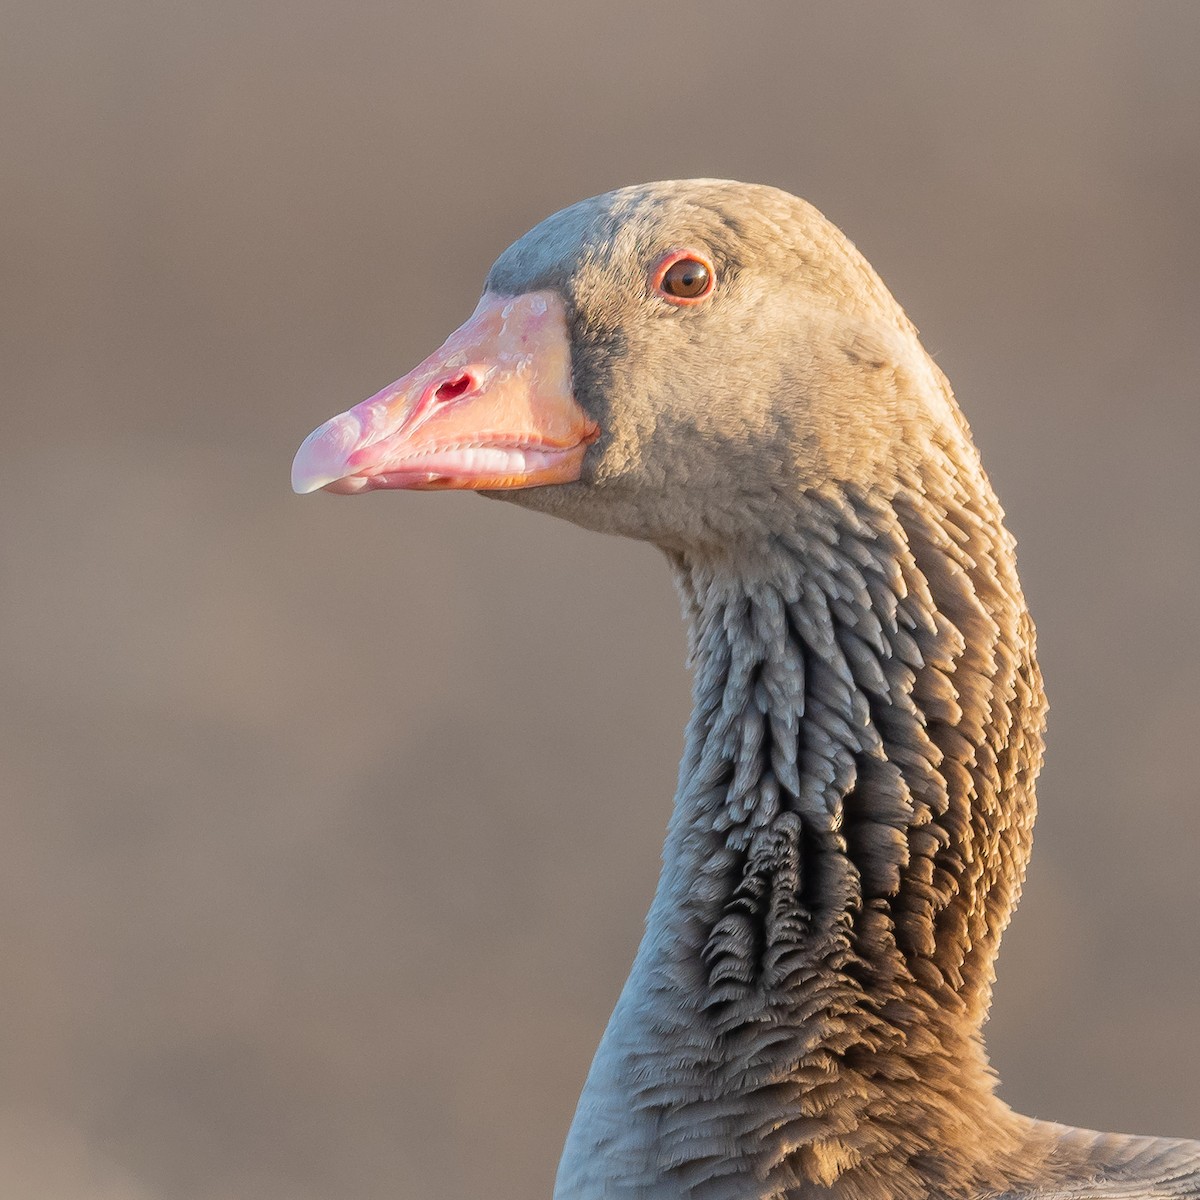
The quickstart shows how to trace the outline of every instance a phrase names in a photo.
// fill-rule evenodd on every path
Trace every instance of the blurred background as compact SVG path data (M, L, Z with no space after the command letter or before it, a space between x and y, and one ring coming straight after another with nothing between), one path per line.
M1200 786L1194 761L1200 722L1200 402L1200 7L1192 3L606 3L411 4L8 0L0 45L0 327L3 400L0 481L0 767L4 817L0 869L0 1194L18 1200L297 1200L545 1196L588 1061L631 960L654 883L688 704L683 635L666 570L653 552L464 494L294 498L287 485L291 454L310 428L407 371L469 313L493 257L545 214L581 197L644 179L713 174L769 182L804 195L845 228L899 296L957 390L1016 531L1053 706L1038 839L1024 905L1006 939L989 1042L1009 1101L1028 1112L1089 1126L1200 1137Z

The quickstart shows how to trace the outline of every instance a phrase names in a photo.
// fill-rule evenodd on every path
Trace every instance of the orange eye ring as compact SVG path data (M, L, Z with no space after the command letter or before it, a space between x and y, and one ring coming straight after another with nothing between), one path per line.
M665 255L656 266L652 278L653 289L661 298L676 306L689 306L701 303L711 295L715 285L715 270L710 257L694 249L687 248L674 250Z

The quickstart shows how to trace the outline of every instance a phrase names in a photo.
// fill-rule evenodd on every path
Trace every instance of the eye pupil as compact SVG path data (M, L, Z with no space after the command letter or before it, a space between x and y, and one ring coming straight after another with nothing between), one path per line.
M710 287L711 278L709 268L703 263L695 259L685 258L672 264L663 274L661 286L663 291L674 297L688 299L696 298L706 293Z

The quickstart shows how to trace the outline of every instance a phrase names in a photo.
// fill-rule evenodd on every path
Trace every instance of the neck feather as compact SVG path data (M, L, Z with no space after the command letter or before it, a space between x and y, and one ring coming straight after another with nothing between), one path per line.
M953 1195L963 1185L998 1186L1017 1175L1018 1122L995 1097L980 1032L988 1005L998 940L1017 899L1030 844L1044 707L1030 624L1015 575L1012 543L986 481L974 472L963 487L952 465L939 474L924 464L921 482L882 496L839 491L799 497L785 529L724 559L670 556L690 628L695 700L660 884L636 964L593 1067L563 1163L568 1176L613 1104L613 1131L649 1118L647 1179L671 1162L676 1181L665 1190L630 1190L630 1195L754 1196L836 1186L845 1195L872 1195L871 1181L889 1180L890 1196Z
M748 562L675 561L676 579L689 618L695 689L675 825L668 852L710 849L702 868L705 900L689 904L712 925L703 948L712 1005L736 1013L748 1003L791 996L794 973L838 959L843 973L876 997L885 984L934 998L939 1019L978 1028L986 1012L998 939L1016 901L1029 850L1044 709L1030 623L1013 570L1012 545L993 503L972 508L903 488L885 501L845 494L803 497L795 526Z

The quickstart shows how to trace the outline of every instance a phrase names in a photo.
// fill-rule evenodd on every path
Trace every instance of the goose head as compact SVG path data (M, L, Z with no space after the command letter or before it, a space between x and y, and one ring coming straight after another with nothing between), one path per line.
M543 221L503 253L487 275L483 296L471 318L422 364L380 393L315 430L296 455L292 482L298 492L465 488L558 515L586 527L652 541L676 553L720 552L768 537L780 518L780 499L813 488L848 486L885 490L918 468L931 443L950 441L970 455L949 395L903 313L869 265L841 233L806 202L772 187L696 179L626 188L573 205Z

